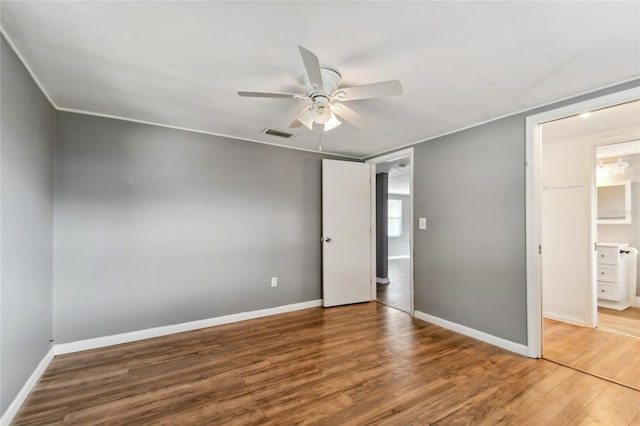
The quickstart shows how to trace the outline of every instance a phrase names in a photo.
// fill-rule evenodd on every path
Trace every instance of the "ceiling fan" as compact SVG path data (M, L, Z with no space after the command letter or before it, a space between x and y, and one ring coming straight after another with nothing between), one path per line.
M303 126L313 130L313 123L323 125L325 131L331 130L341 124L336 116L352 124L358 128L363 129L368 126L367 120L362 116L342 103L348 101L388 96L402 95L402 84L397 80L392 80L350 87L340 87L341 79L340 73L332 69L326 68L321 68L317 56L302 46L298 46L306 72L303 78L305 94L278 93L245 91L238 91L238 95L245 97L278 98L289 98L300 101L310 101L308 106L302 110L289 126L293 128Z

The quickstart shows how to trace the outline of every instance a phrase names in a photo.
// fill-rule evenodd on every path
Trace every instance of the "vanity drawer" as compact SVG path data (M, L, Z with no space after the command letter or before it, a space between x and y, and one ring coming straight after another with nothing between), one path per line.
M599 299L614 300L614 301L618 300L617 290L615 286L611 285L608 283L598 282L597 287L597 296Z
M619 249L616 247L597 247L597 264L603 264L616 265L618 260L618 253Z
M617 267L615 266L597 264L597 281L601 281L613 283L617 283Z

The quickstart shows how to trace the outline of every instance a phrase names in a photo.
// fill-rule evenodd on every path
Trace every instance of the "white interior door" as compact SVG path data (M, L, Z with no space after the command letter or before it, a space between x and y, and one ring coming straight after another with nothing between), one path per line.
M593 145L583 139L545 140L543 126L541 156L541 231L542 251L541 262L543 306L543 313L545 317L570 323L591 327L596 325L595 305L596 293L594 278L595 238L594 203L593 191L595 179L594 173L595 167L594 162L595 154Z
M323 246L323 305L327 307L369 301L370 297L371 266L370 249L371 245L370 164L332 160L322 160Z

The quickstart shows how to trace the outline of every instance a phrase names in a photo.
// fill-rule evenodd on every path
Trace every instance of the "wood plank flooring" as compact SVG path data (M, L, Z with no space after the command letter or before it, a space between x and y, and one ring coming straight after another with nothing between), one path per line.
M563 424L639 425L640 419L640 392L543 360L533 360L412 318L404 313L376 302L326 309L316 308L89 351L55 357L15 419L14 424L234 424L313 424L336 425L387 424Z
M632 307L628 308L623 311L619 311L598 307L598 328L602 330L612 331L640 338L640 308Z
M377 301L383 304L403 311L409 313L411 312L410 293L410 258L404 259L392 259L388 260L389 279L391 283L385 284L377 284Z
M544 332L543 357L550 360L640 390L640 339L616 333L595 329L577 326L544 318ZM640 396L636 404L640 407Z

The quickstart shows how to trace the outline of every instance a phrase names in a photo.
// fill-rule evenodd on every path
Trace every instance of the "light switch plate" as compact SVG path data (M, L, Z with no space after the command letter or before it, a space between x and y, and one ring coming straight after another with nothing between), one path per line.
M419 218L419 229L422 230L426 230L426 218Z

